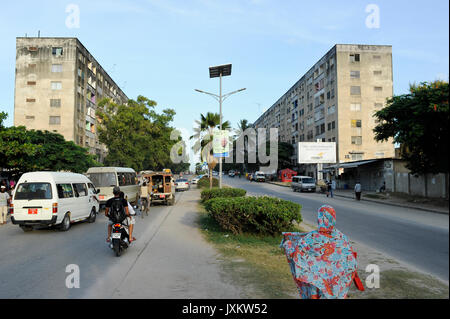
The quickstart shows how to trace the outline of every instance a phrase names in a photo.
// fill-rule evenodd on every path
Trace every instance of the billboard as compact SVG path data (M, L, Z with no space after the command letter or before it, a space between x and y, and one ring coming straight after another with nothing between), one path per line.
M336 142L298 142L298 163L303 164L309 164L332 163L336 163Z
M221 131L219 130L214 132L213 141L213 151L214 157L228 157L229 151L229 134L228 130L223 130Z

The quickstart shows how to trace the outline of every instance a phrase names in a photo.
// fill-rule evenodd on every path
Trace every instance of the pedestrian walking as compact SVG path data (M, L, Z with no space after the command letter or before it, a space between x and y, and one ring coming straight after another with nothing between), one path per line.
M333 193L336 188L336 182L334 179L331 183L331 192L330 190L331 194L332 199L334 195Z
M358 181L355 186L354 190L355 192L355 196L357 200L360 200L361 196L361 185L359 181Z
M7 223L8 206L10 198L10 196L6 190L6 187L2 185L0 188L0 225L3 225Z
M327 191L326 193L327 197L329 197L331 193L331 182L329 181L326 182L327 187Z

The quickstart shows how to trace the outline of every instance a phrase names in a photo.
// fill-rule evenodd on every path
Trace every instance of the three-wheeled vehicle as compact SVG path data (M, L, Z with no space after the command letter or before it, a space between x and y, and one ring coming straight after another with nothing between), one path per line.
M165 170L161 172L154 172L147 174L143 174L143 178L147 179L150 187L151 185L152 192L151 199L151 203L163 203L170 206L174 205L175 201L175 188L172 174L169 170Z

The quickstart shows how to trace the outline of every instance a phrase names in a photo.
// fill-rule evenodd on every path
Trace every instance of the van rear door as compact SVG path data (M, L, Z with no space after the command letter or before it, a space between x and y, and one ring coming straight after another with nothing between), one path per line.
M20 183L17 187L13 200L14 210L14 219L20 221L29 221L52 220L52 205L56 201L52 198L56 195L50 183L40 182L31 182L27 183Z

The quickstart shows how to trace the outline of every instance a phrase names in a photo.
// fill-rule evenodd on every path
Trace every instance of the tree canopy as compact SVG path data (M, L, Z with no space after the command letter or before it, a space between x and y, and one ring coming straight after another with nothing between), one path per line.
M106 98L100 101L97 111L98 120L100 124L98 129L99 141L107 146L108 153L105 159L105 164L117 166L130 167L138 171L147 169L158 170L168 167L171 164L170 153L171 148L177 141L169 139L173 128L168 125L174 119L175 111L171 109L164 109L160 114L155 111L157 103L143 96L138 96L137 100L129 100L127 104L117 104Z
M71 141L66 141L62 135L48 131L32 130L28 130L23 126L5 128L2 121L7 118L5 112L0 118L0 167L20 174L25 172L42 170L69 171L80 173L84 172L90 167L100 165L94 160L94 156L89 154L86 149L77 145Z
M432 83L424 82L417 86L411 85L409 94L395 96L388 100L386 107L375 113L378 123L374 130L376 140L383 141L393 138L394 142L401 145L401 157L407 161L407 167L413 174L434 173L449 173L449 152L448 148L449 138L449 106L448 102L449 94L449 87L447 82L437 81Z

